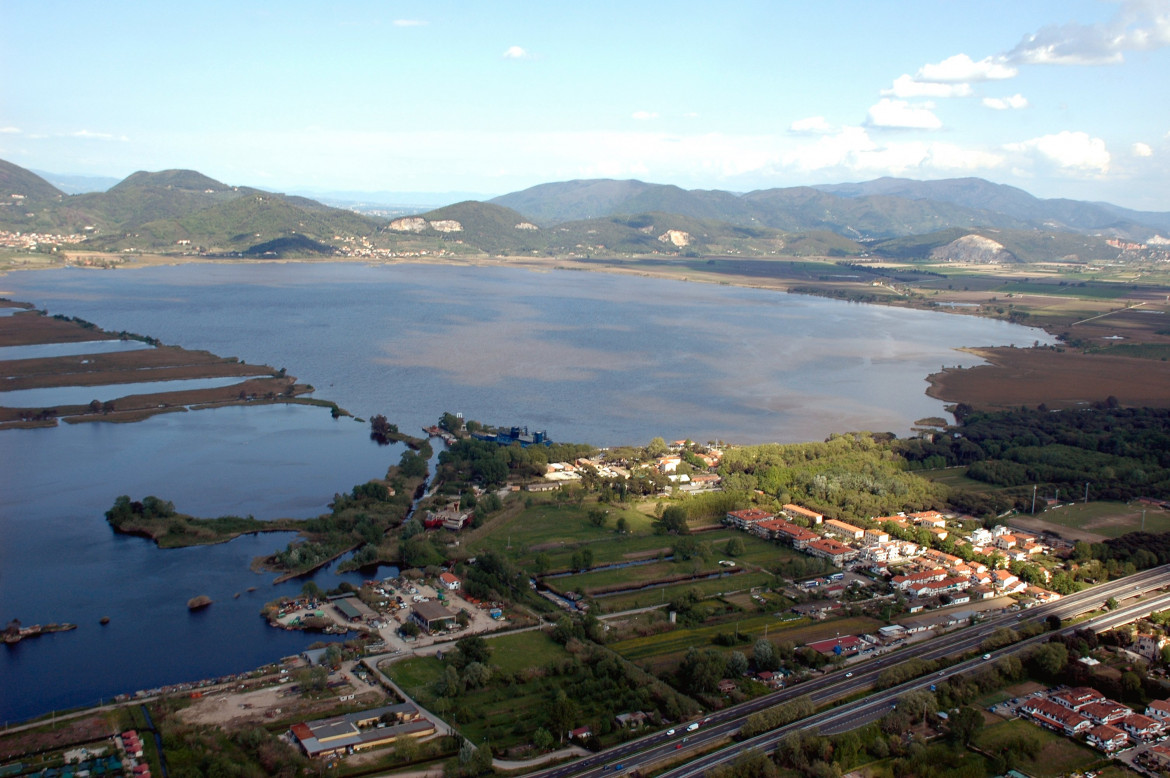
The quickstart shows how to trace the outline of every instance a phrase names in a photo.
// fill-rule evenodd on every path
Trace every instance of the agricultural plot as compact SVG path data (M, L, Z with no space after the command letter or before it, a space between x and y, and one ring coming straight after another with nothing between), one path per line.
M724 620L717 624L710 624L624 640L608 646L624 657L641 665L649 664L654 671L675 665L691 647L705 648L715 647L712 641L719 634L737 633L747 638L738 650L749 650L756 639L763 638L766 629L768 639L775 643L790 642L797 646L846 634L860 634L875 631L884 624L880 620L864 617L856 617L816 622L806 618L784 621L772 614L762 614L755 616L745 616Z
M650 607L669 602L682 594L694 590L704 597L717 596L729 591L742 592L753 588L774 586L777 582L775 576L766 572L746 572L733 576L691 580L600 597L595 600L595 604L605 613L615 613L638 608Z

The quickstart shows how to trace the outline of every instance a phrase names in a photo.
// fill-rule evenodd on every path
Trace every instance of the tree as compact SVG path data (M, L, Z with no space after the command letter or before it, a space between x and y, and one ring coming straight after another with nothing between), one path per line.
M1062 642L1049 642L1032 651L1029 659L1036 669L1054 679L1066 667L1068 660L1068 649Z
M749 671L749 663L747 658L741 651L732 651L727 656L726 672L730 676L743 676Z
M546 751L551 748L555 741L551 733L545 727L538 727L533 734L533 745L536 750L541 751Z
M470 635L459 639L455 644L458 654L457 664L464 667L472 663L486 664L490 660L491 650L489 644L483 637L476 635Z
M687 522L687 510L681 506L674 505L664 508L661 517L655 520L652 525L656 534L686 534L690 531Z
M737 537L734 537L727 542L725 549L725 553L730 556L739 556L745 552L745 547L741 538Z
M626 534L629 530L629 523L625 516L619 516L616 523L616 532L619 534Z
M588 511L588 521L594 526L599 527L603 527L606 522L608 511L598 507L599 508L593 508Z
M969 706L962 706L958 712L951 715L949 735L956 743L965 747L970 744L975 735L983 728L984 722L982 714L977 710Z
M774 644L765 638L760 638L753 644L753 658L757 671L771 671L776 669L779 665Z

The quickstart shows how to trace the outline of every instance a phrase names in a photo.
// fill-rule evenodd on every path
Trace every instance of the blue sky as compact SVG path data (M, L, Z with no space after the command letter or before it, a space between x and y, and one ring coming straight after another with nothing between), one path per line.
M225 182L282 190L465 191L499 194L550 181L606 177L736 191L898 176L923 179L977 176L1023 188L1039 196L1108 201L1143 210L1170 210L1170 0L1041 0L806 2L443 2L81 2L0 0L0 158L45 171L121 177L140 169L193 168Z

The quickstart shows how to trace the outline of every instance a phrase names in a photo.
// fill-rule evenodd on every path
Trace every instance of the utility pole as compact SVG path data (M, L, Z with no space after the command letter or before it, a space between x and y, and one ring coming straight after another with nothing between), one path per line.
M1034 484L1033 491L1033 496L1032 500L1031 513L1034 514L1035 512L1036 501L1037 485Z
M1085 486L1084 501L1086 504L1088 501L1088 489L1089 491L1090 482L1086 482Z

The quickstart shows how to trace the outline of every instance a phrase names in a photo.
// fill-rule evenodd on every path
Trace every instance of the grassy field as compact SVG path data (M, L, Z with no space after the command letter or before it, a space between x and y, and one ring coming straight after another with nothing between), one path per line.
M1047 510L1034 516L1022 515L1012 521L1028 529L1047 529L1070 539L1096 540L1117 537L1127 533L1141 530L1143 525L1143 509L1145 514L1144 525L1146 531L1157 533L1170 531L1170 511L1118 502L1101 501L1071 504Z
M1087 747L1021 719L1015 719L988 727L977 735L975 742L978 747L991 753L997 753L1008 743L1022 737L1039 740L1042 746L1036 758L1022 758L1018 768L1027 774L1042 778L1065 775L1074 771L1083 771L1098 763L1108 762L1099 753Z
M995 492L1005 488L966 477L967 467L953 467L940 469L917 471L917 474L932 481L943 484L953 489L966 490L974 490L986 492Z

